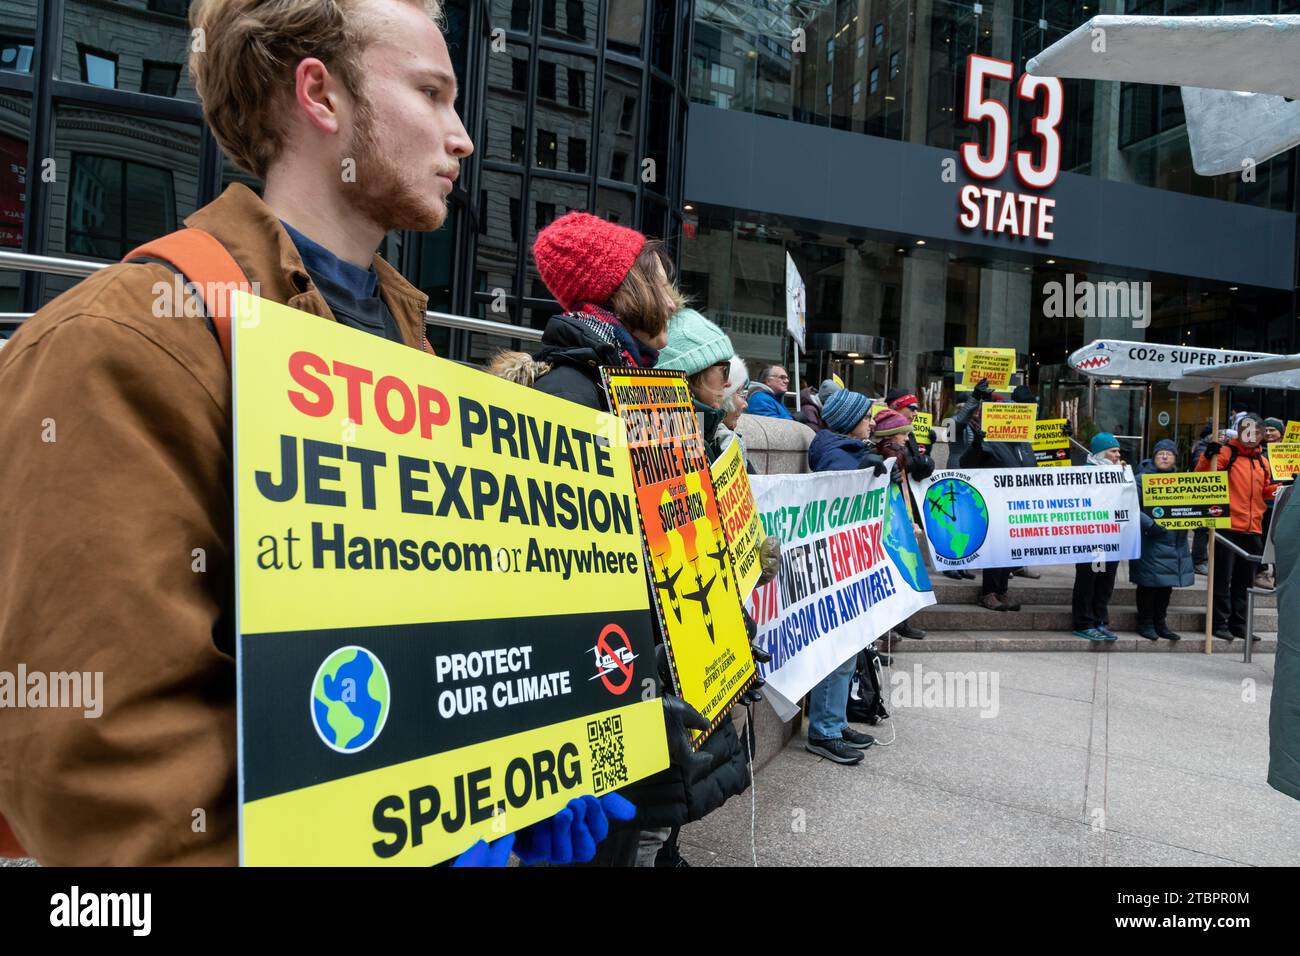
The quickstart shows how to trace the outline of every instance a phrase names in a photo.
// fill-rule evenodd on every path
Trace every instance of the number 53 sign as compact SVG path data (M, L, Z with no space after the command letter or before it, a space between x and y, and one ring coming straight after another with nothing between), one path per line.
M991 180L1001 177L1012 160L1010 112L1004 102L984 96L987 80L1012 81L1015 66L1009 61L978 55L968 56L967 79L964 100L964 117L967 121L989 123L988 155L982 153L978 142L965 142L959 149L963 165L972 178ZM970 184L959 190L960 224L967 228L982 228L985 233L998 233L1049 240L1055 236L1051 229L1055 200L1034 194ZM1015 174L1024 187L1039 190L1049 188L1059 176L1062 152L1058 127L1063 114L1064 92L1059 78L1035 76L1025 73L1014 86L1015 97L1034 103L1041 91L1044 95L1043 111L1031 121L1031 130L1041 143L1041 162L1036 164L1031 150L1014 151Z

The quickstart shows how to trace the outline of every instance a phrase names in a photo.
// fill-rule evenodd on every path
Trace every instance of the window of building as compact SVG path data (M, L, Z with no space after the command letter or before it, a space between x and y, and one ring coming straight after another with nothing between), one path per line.
M509 209L511 236L516 238L519 234L520 212L520 199L517 197L509 197Z
M713 86L722 86L734 89L736 77L736 72L734 68L715 63L710 67L710 81Z
M830 82L825 85L825 100L828 107L832 105L833 86Z
M556 0L542 0L542 25L547 28L556 29L556 13L557 11Z
M556 63L543 61L538 63L538 87L537 98L552 101L556 100Z
M582 109L586 107L585 97L586 87L586 71L570 67L567 71L568 88L567 92L568 104L572 107Z
M517 31L528 32L531 9L531 0L512 0L510 22L510 29Z
M524 129L516 126L511 126L511 132L510 155L511 162L518 163L522 163L525 148L524 135Z
M892 80L897 78L899 73L900 53L896 51L890 54L889 63L889 78Z
M859 59L865 55L865 36L858 36L856 44L856 55Z
M512 59L511 64L512 74L511 89L517 92L526 92L528 80L528 61L524 59Z
M586 40L585 17L585 3L580 0L566 0L566 25L569 36L579 40Z
M481 235L487 235L488 229L489 203L489 195L486 189L480 191L479 207L477 211L478 223L478 233Z
M622 132L631 132L634 124L636 104L636 99L631 96L624 96L619 123L619 130Z
M578 173L587 173L587 142L584 138L570 137L568 143L568 165L570 171Z
M854 81L852 88L852 102L855 104L859 103L861 98L861 92L862 86L861 81Z
M884 31L884 27L883 23L878 23L874 25L872 41L874 47L879 47L883 44Z
M148 0L148 8L151 12L160 13L180 18L187 18L190 0Z
M617 180L625 180L626 176L627 162L628 156L625 152L614 151L611 157L610 178Z
M113 260L121 258L126 252L151 238L173 231L177 227L173 175L169 170L107 156L74 153L71 158L71 172L66 219L68 252Z
M0 36L0 70L30 73L33 53L33 41L29 38L25 38L9 36Z
M868 82L868 90L870 94L874 94L878 91L879 69L877 68L872 68L869 73Z
M536 215L536 227L539 232L552 222L556 217L556 204L549 202L539 202L535 203Z
M833 62L834 52L834 38L827 40L825 45L826 59L828 63Z
M711 100L714 105L720 108L729 109L733 98L731 94L720 91L713 91L711 94Z
M555 169L557 165L558 145L558 135L554 132L538 129L536 163L538 167L546 169Z
M146 60L143 64L141 84L141 92L168 97L174 97L177 91L180 74L180 65Z
M117 55L78 44L82 82L106 88L116 88Z

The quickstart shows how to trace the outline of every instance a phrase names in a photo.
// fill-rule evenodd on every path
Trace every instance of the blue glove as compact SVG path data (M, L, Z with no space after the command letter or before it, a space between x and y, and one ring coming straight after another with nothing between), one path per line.
M451 866L455 867L506 867L515 841L515 834L510 833L490 843L481 839L460 855Z
M630 802L616 793L611 793L599 798L588 795L573 799L554 816L518 831L515 851L525 866L543 862L561 864L590 862L594 858L597 845L608 836L609 819L625 822L635 819L636 809Z

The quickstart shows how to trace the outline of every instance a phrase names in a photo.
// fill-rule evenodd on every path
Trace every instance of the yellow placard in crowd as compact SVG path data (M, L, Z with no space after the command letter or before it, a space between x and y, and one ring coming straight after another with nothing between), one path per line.
M917 412L912 423L912 432L918 445L929 447L931 443L931 431L933 423L933 417L931 413Z
M1036 420L1033 434L1032 445L1037 465L1042 466L1067 466L1071 464L1069 453L1069 439L1064 430L1067 420L1066 418Z
M757 673L744 622L737 570L732 562L719 513L707 455L689 388L682 373L649 369L602 368L602 372L613 409L627 426L627 443L638 507L673 680L680 697L695 707L711 724L703 734L691 733L696 748L724 720L738 697L754 682Z
M1228 477L1227 472L1149 472L1141 476L1141 505L1159 526L1177 530L1206 527L1227 528L1231 526Z
M1010 380L1016 369L1016 350L1008 348L979 348L955 347L954 352L954 366L955 390L960 391L971 391L983 379L987 379L990 387L995 391L1010 391Z
M765 537L759 516L755 507L752 489L741 451L741 443L738 439L732 441L711 467L711 471L720 517L740 586L739 594L742 601L748 598L761 574L760 548Z
M233 366L238 666L240 854L244 865L430 865L554 814L576 796L610 792L667 766L661 702L644 691L657 686L653 627L630 467L618 419L284 306L239 293L235 296Z
M1300 442L1276 442L1266 446L1268 460L1274 481L1292 481L1300 469Z
M984 432L984 440L991 442L1031 442L1034 437L1037 407L1034 403L987 402L983 404L981 426Z
M1288 420L1282 440L1286 443L1291 443L1300 442L1300 422Z

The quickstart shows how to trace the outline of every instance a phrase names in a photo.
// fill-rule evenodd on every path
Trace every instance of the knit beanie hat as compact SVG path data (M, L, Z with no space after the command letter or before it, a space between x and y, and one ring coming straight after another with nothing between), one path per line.
M660 351L656 368L680 370L688 376L698 373L717 363L726 362L733 356L734 350L728 337L719 327L694 309L684 308L673 314L668 326L668 344Z
M832 394L844 388L832 379L827 379L822 382L818 389L818 397L824 408L826 402Z
M1152 457L1162 451L1167 451L1177 455L1177 449L1176 444L1171 438L1164 438L1157 441L1153 448Z
M1016 386L1012 392L1011 401L1014 403L1023 403L1036 404L1037 399L1030 388L1023 384Z
M875 419L876 426L872 436L876 438L887 437L908 433L911 429L911 423L899 412L888 408L878 413Z
M604 304L622 283L645 245L646 237L637 231L611 223L594 215L575 211L558 218L539 232L533 244L533 255L544 283L563 309L570 311L585 302L597 305Z
M917 398L914 394L900 389L891 389L886 398L886 403L891 409L898 410L920 404Z
M1114 434L1107 432L1099 432L1091 439L1090 448L1092 454L1099 454L1111 448L1119 448L1120 444Z
M1285 432L1285 425L1281 420L1273 417L1270 417L1263 420L1266 427L1271 427L1281 432Z
M870 401L862 394L846 389L841 389L834 392L824 401L821 415L824 425L833 431L842 434L847 434L869 413Z

